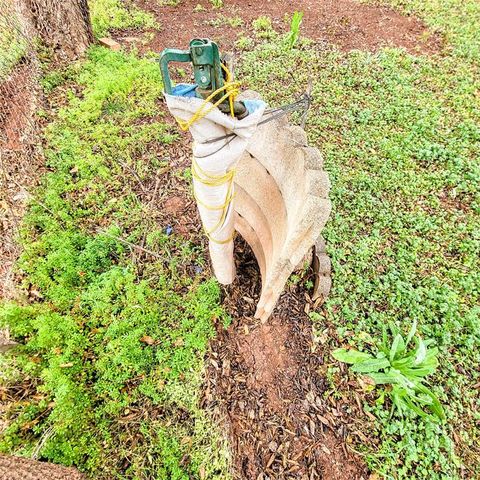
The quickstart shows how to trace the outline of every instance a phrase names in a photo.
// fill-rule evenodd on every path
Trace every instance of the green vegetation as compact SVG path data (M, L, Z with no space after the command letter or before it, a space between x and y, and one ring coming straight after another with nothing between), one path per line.
M145 182L166 163L150 152L149 145L169 144L176 138L158 115L158 102L162 88L158 66L153 62L97 47L90 49L87 62L73 66L67 78L78 87L68 92L68 102L46 132L48 172L24 220L22 242L24 250L19 266L24 274L25 291L40 300L23 305L7 304L0 309L0 325L8 325L14 338L22 344L12 356L0 357L5 392L22 385L29 390L28 400L12 403L7 415L8 427L0 439L0 451L26 455L35 452L43 459L78 467L96 479L128 478L151 479L228 478L228 454L218 431L198 405L204 357L210 339L214 334L214 323L227 321L219 305L219 286L213 281L187 272L185 265L202 265L203 255L196 247L173 234L164 233L152 217L154 212L140 196L138 182ZM139 261L139 253L128 246L143 241L144 248L153 253Z
M241 34L238 38L235 43L236 48L241 49L239 50L244 50L252 48L254 44L254 42L252 39Z
M393 6L408 14L414 14L420 17L432 31L441 33L445 40L446 48L452 56L463 59L464 61L477 63L480 56L480 44L478 27L480 20L480 10L478 4L475 0L448 0L441 5L431 0L423 2L416 0L388 0L387 5Z
M159 0L159 5L164 6L178 6L181 2L181 0Z
M424 383L424 378L434 373L438 365L438 348L427 348L433 342L430 340L424 341L420 338L414 337L416 330L416 323L414 323L405 340L398 328L392 324L391 330L394 337L392 343L388 343L386 327L383 332L383 340L375 356L369 353L351 349L340 348L332 352L333 357L338 360L352 365L352 371L365 375L377 385L392 385L387 392L392 401L392 406L398 408L400 414L409 410L422 417L426 416L430 413L441 419L445 417L443 409L437 397ZM416 346L408 351L409 344L414 338ZM383 396L381 396L377 403L383 403Z
M300 27L302 22L303 16L303 12L295 11L292 17L290 24L290 30L287 35L287 41L290 48L293 48L297 42L300 34Z
M223 7L224 3L223 4L223 0L210 0L210 2L214 8L218 9Z
M478 478L480 399L478 395L480 351L480 170L478 159L480 148L479 63L480 29L480 5L476 0L443 2L410 0L392 3L419 13L432 30L445 34L447 41L445 54L429 56L411 55L400 49L385 49L375 54L359 51L344 53L334 48L320 50L312 48L308 41L299 41L292 50L284 37L262 44L244 55L237 73L274 105L293 100L312 80L314 101L308 117L307 130L311 141L321 148L332 183L331 196L334 208L325 232L329 253L333 261L334 285L330 297L314 321L320 332L330 325L335 326L341 346L353 346L363 351L371 350L384 325L393 322L403 333L416 319L421 337L433 339L438 349L439 366L430 380L431 390L444 406L446 422L441 424L430 417L419 418L415 413L394 411L393 417L381 402L366 401L364 409L376 417L376 430L367 432L376 445L359 445L370 467L389 479L440 479ZM368 397L383 396L383 389L375 389Z
M273 28L271 18L267 16L263 15L255 19L252 24L255 34L258 38L267 39L271 39L277 34Z
M206 9L202 4L198 4L194 7L193 11L196 13L202 12L206 10Z
M153 16L147 12L141 10L137 7L129 0L125 1L119 0L90 0L89 5L94 33L96 37L101 37L106 35L110 29L145 28L155 29L159 27Z
M221 27L228 28L228 27L232 28L236 28L241 27L244 23L241 17L237 15L233 16L227 16L220 14L209 22L211 25L217 28Z
M0 18L0 82L7 78L13 66L17 64L26 54L28 49L28 42L21 32L20 25L17 17L10 4L4 0L0 0L1 13Z

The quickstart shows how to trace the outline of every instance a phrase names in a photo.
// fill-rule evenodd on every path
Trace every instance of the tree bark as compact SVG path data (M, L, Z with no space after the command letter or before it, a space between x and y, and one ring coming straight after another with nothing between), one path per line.
M74 468L69 468L49 463L37 461L21 457L0 454L0 480L85 480L84 476Z
M60 59L74 59L82 55L86 49L94 41L87 0L18 0L22 13L30 24L32 30L39 35L43 43L54 51L55 56Z

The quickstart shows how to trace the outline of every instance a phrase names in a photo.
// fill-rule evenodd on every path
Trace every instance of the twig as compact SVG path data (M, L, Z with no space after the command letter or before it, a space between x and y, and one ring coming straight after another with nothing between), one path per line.
M146 193L146 191L145 187L138 174L135 170L126 163L118 159L118 163L125 169L126 169L132 173L132 174L135 178L143 192L144 193Z
M153 205L154 205L157 195L159 187L161 182L161 178L157 176L156 179L154 191L152 196L150 200L147 205L149 207L151 207Z
M31 453L31 458L36 459L38 459L38 457L45 444L55 433L54 428L51 426L46 429L40 440L37 444L32 454Z
M310 78L306 91L306 95L309 100L309 105L307 106L310 106L311 98L311 94L313 86L313 82ZM302 116L301 123L300 125L303 130L305 129L306 122L309 110L309 108L307 108Z
M118 241L125 244L130 247L133 248L137 249L145 253L160 259L165 260L165 258L157 253L151 250L145 248L137 244L135 244L124 239L120 237L113 235L110 234L101 229L97 228L96 231L99 234L101 234Z

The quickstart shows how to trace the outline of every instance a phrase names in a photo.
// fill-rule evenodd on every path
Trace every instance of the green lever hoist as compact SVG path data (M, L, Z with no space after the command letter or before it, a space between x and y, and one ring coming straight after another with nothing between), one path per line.
M189 45L189 50L169 49L165 49L161 54L159 61L164 84L164 89L167 94L172 94L172 82L170 76L168 67L170 62L191 63L193 67L194 77L197 87L195 91L198 98L206 99L218 90L219 92L211 98L212 103L216 102L226 95L223 89L227 81L227 74L228 70L227 66L228 58L225 56L221 59L217 44L209 39L192 39ZM236 101L232 104L235 117L241 119L248 115L248 111L242 101ZM230 99L226 98L217 106L223 113L227 113L231 112Z

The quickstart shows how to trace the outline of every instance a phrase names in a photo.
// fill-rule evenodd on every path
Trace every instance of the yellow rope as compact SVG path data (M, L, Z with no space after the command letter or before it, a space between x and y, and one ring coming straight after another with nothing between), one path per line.
M197 203L210 210L222 210L221 216L214 227L205 231L210 240L218 244L224 244L230 242L234 237L235 231L227 240L217 240L211 234L223 226L227 215L230 204L234 198L233 189L233 181L235 173L234 168L222 175L212 175L201 169L197 162L193 158L192 165L192 176L198 181L205 185L213 187L223 185L229 183L225 200L222 205L209 205L203 202L194 194ZM225 65L221 64L222 69L226 72L226 80L223 86L217 89L206 98L189 120L176 119L181 129L185 131L189 129L195 122L203 118L215 108L222 103L228 98L229 102L231 116L234 117L234 101L239 92L240 82L233 82L233 75ZM225 92L220 99L211 104L210 101L222 92Z
M234 168L222 175L214 175L203 171L193 157L192 164L192 176L198 181L208 186L220 186L228 183L228 188L224 203L221 205L209 205L199 200L195 194L195 196L197 203L210 210L223 210L218 221L213 227L204 231L210 240L219 244L224 244L230 242L234 236L234 232L231 237L225 240L217 240L212 235L215 231L222 227L226 218L230 204L234 198L233 189L233 183L235 172Z
M235 173L235 169L228 171L224 174L220 175L213 175L202 170L194 158L193 157L192 164L192 176L199 181L204 184L210 186L219 186L224 184L232 180Z
M229 70L225 65L221 64L222 69L226 72L226 80L223 86L219 88L209 95L203 102L198 109L189 120L184 120L177 118L176 119L181 129L185 131L189 129L195 122L203 118L215 108L222 103L228 98L229 99L230 111L231 116L234 117L234 105L235 97L238 96L240 83L233 81L233 76ZM225 92L223 96L213 104L209 102L220 93Z
M232 194L224 203L224 204L216 206L209 205L200 200L196 194L194 192L194 196L197 203L201 205L205 208L209 210L219 210L223 209L234 199L235 195L236 194Z
M214 238L210 235L208 235L209 240L214 242L215 243L220 244L224 244L228 243L234 239L235 235L235 230L234 230L231 236L225 240L218 240Z
M239 87L240 83L238 82L234 82L233 79L233 75L227 67L222 62L221 65L222 68L226 74L226 83L232 85L231 92L232 92L230 96L228 97L229 99L230 113L233 118L235 116L234 111L234 104L235 98L239 91Z

